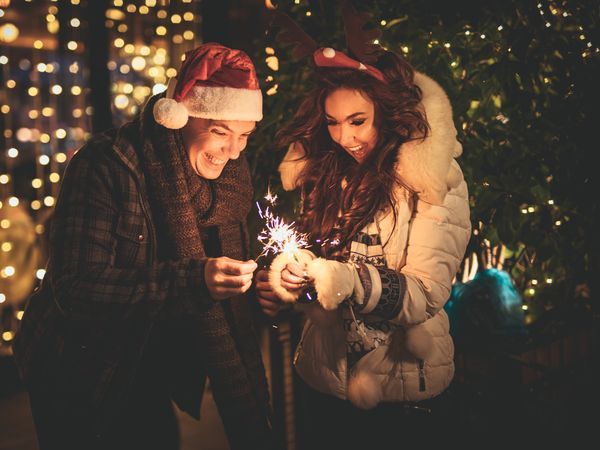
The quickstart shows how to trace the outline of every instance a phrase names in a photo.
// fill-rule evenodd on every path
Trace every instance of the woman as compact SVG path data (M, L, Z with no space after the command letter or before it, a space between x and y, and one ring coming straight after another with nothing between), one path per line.
M433 414L422 414L449 385L454 374L453 347L447 316L443 309L470 236L468 190L456 160L462 149L456 138L450 103L441 87L425 75L416 72L403 58L386 50L371 67L333 49L327 48L314 52L317 86L305 99L292 121L280 131L280 142L290 148L279 168L285 190L301 189L303 214L299 223L312 240L311 251L303 250L293 258L279 254L269 270L257 273L257 294L263 311L274 317L285 302L309 303L299 305L308 316L293 364L308 388L309 414L317 428L332 440L313 443L344 448L387 441L403 431L406 437L424 430L422 417L434 417L438 410L432 408Z

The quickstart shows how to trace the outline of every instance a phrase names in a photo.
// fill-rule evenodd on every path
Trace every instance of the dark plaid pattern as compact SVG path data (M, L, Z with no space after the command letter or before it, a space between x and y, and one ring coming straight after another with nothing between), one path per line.
M63 403L95 411L95 428L100 430L109 422L126 398L143 350L155 323L185 317L205 318L197 327L209 332L213 330L212 341L202 341L203 365L208 361L216 367L227 367L233 356L221 353L225 332L241 358L240 369L220 382L214 370L208 375L216 375L213 384L219 392L229 392L226 401L215 394L225 422L239 419L248 403L235 404L237 399L249 398L258 412L239 429L231 448L250 448L257 440L239 441L245 437L257 435L258 424L268 411L268 400L263 366L246 299L242 298L235 301L239 307L221 305L219 317L210 316L216 303L210 298L203 276L205 259L200 255L170 258L165 236L157 231L155 219L160 219L160 211L153 212L148 199L152 197L138 157L145 145L140 136L140 120L94 137L73 156L66 170L52 221L48 266L42 285L30 298L14 343L15 356L22 377L28 386L45 386L55 394L59 392ZM235 209L235 214L220 232L229 237L225 250L229 252L237 242L236 258L247 257L248 235L240 217L250 209L250 203L244 208L232 203L229 208L221 208L223 213ZM199 361L199 355L185 355L189 361ZM201 384L203 373L196 373L194 382ZM182 407L188 411L199 399ZM234 402L232 409L223 405ZM266 433L260 429L261 440ZM230 331L229 323L237 327Z

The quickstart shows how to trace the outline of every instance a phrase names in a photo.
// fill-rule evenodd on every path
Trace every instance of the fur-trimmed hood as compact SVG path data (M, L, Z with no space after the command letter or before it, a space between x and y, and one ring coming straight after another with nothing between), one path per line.
M462 179L462 173L455 160L462 152L462 147L456 138L456 129L454 125L451 106L447 95L438 83L423 73L415 72L415 83L422 91L423 96L421 103L431 130L426 139L408 142L402 145L399 151L396 169L401 178L418 194L420 199L428 203L441 205L449 189L458 186ZM304 150L300 144L291 144L279 167L283 188L289 191L298 187L300 173L305 164L303 158Z

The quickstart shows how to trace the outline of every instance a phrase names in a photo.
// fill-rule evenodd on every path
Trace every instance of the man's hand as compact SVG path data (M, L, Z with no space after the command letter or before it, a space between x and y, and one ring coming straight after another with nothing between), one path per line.
M275 317L285 304L283 303L273 291L269 282L269 277L267 269L260 269L256 275L256 291L259 304L263 313L271 317Z
M245 292L249 289L252 283L253 273L257 266L256 262L252 260L245 261L241 261L225 257L220 257L216 258L209 258L205 265L204 274L207 287L212 297L217 300L223 300Z

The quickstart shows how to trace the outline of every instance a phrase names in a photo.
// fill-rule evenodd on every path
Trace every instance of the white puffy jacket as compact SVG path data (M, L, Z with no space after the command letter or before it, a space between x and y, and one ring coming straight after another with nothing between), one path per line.
M345 333L343 329L340 309L328 313L318 305L304 306L308 317L294 360L299 375L316 390L350 400L359 407L371 408L381 401L416 401L436 396L449 386L454 374L454 347L449 331L448 317L443 308L450 295L452 283L464 255L471 231L468 192L461 170L455 159L462 153L462 147L457 140L449 101L441 86L424 74L415 73L415 81L423 93L422 103L430 128L430 135L423 141L405 143L400 149L396 168L402 178L417 194L413 195L399 185L395 191L397 219L396 227L390 211L376 215L375 221L379 229L387 265L406 276L407 286L401 311L391 322L400 325L387 342L361 358L348 373L346 359ZM289 191L297 186L302 164L303 148L292 144L279 168L284 188Z

